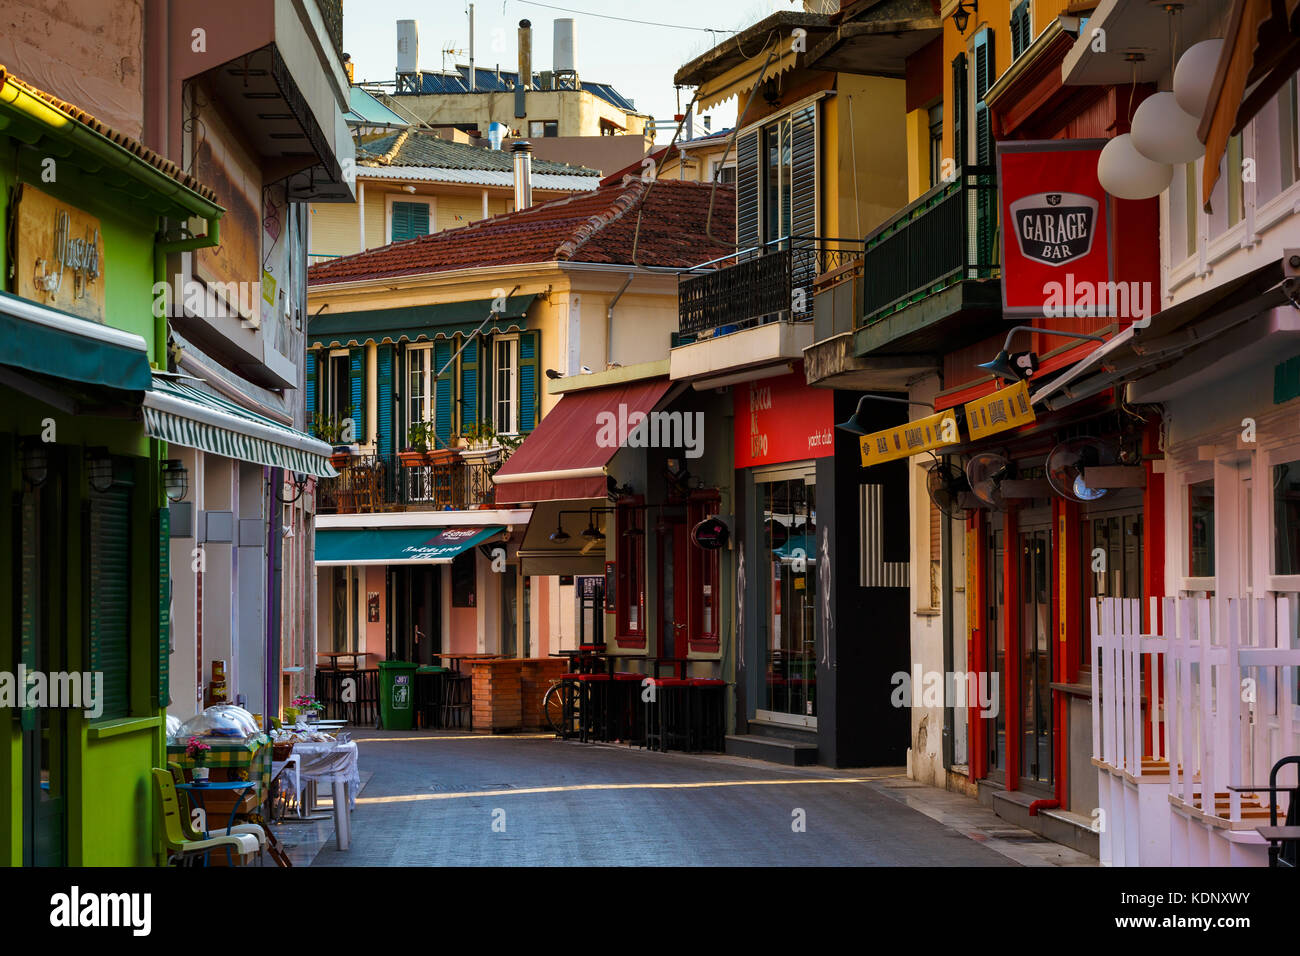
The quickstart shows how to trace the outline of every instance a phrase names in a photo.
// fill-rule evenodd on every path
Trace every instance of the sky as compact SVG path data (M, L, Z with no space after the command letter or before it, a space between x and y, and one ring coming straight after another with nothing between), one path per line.
M726 32L711 34L700 28L735 31L750 25L775 11L803 10L801 0L659 0L655 4L622 0L547 0L546 4L524 0L477 0L475 7L475 60L478 67L517 69L517 30L520 19L530 19L533 30L533 71L551 69L553 20L567 17L575 20L575 58L580 79L608 83L656 119L661 143L668 141L678 104L672 77L679 67L733 34ZM419 22L419 69L438 70L468 61L468 3L461 0L344 0L344 50L353 57L356 81L393 81L396 64L396 20L413 18ZM729 127L735 120L735 99L711 110L713 130ZM615 16L673 26L622 22ZM682 108L689 99L689 92L683 91ZM462 51L444 57L443 49Z

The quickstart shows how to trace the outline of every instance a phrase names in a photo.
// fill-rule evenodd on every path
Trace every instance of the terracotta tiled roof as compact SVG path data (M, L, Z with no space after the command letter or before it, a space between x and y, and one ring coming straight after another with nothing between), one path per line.
M179 166L148 148L137 140L102 123L79 107L64 101L19 79L0 65L0 85L7 82L38 98L77 122L83 124L193 191L210 202L219 203L218 197L213 190L182 170Z
M513 172L513 158L510 152L446 140L432 134L412 130L399 132L360 144L357 148L357 162L363 165L416 166L471 170L485 170ZM534 158L530 161L534 174L548 174L598 177L601 171L589 168Z
M637 265L687 268L734 252L735 195L732 187L666 180L650 185L637 180L626 185L614 184L454 229L391 244L320 264L309 269L309 283L315 285L453 270L463 268L559 261L632 264L635 236ZM712 202L711 240L706 234L706 222ZM638 212L641 216L640 231L637 235Z

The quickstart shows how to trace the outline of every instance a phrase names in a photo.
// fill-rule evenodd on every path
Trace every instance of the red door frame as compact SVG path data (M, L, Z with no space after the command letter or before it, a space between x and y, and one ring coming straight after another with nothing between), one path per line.
M658 619L663 615L666 565L671 564L674 579L673 600L673 622L674 632L672 657L687 658L689 653L689 605L690 581L687 558L687 523L684 516L664 514L656 531L657 569L655 614L657 624L655 645L656 657L667 657L667 649L663 645L664 621ZM665 540L672 540L672 554L668 556Z
M990 681L986 636L988 632L986 591L987 572L987 512L978 509L968 519L966 533L967 651L968 670L976 674L978 679L985 682ZM981 714L980 708L971 705L967 710L968 734L968 761L972 780L982 779L988 776L988 722Z
M1002 623L1004 644L1005 684L1003 691L1006 734L1004 783L1007 790L1019 790L1020 784L1021 716L1019 710L1020 648L1020 558L1019 525L1017 512L1014 506L1009 506L1003 514L1003 577L1004 611Z

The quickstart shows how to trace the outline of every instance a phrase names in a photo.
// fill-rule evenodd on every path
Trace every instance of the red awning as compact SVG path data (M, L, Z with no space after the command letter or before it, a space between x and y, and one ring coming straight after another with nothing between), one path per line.
M494 476L497 504L606 497L608 491L605 468L640 418L654 410L672 385L669 379L664 377L566 394Z

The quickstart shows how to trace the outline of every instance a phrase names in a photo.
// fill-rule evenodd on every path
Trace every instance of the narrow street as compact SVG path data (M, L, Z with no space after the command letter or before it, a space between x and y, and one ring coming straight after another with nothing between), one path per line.
M352 849L338 852L331 832L323 832L313 866L403 866L907 865L926 866L1095 865L1095 861L1005 823L970 799L913 783L898 767L855 770L779 766L735 757L653 753L619 746L557 741L549 736L498 736L357 730L364 784L352 815ZM311 857L310 825L288 824L279 829L302 866ZM800 809L807 829L797 833L794 824Z

